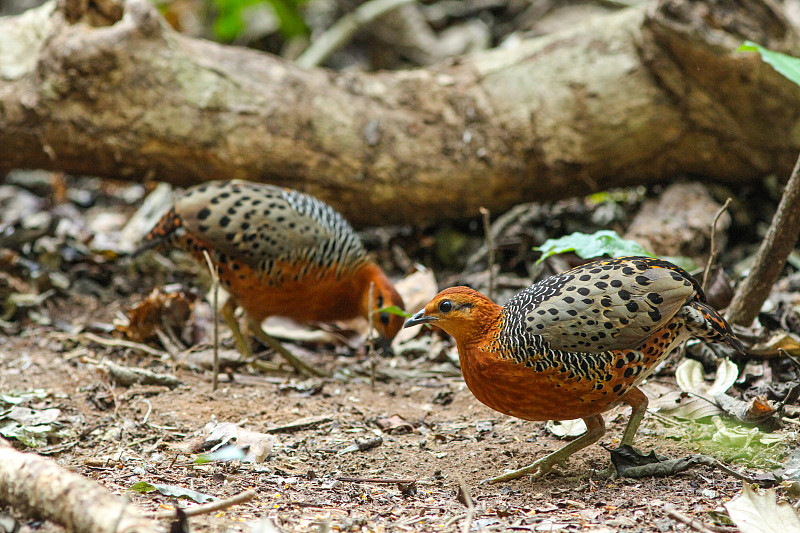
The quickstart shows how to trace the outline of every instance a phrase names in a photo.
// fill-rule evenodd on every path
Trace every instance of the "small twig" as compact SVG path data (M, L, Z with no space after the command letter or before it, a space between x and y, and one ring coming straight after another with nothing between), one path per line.
M249 489L243 492L226 499L183 509L186 516L194 516L211 513L244 503L253 499L256 495L255 489ZM175 518L175 511L170 510L151 514L152 518L161 519Z
M173 363L178 360L178 356L183 350L178 347L173 338L166 332L172 329L157 328L155 331L156 335L163 346L169 354Z
M717 533L711 529L704 523L696 519L689 517L670 508L665 508L666 514L671 518L701 533Z
M358 8L342 17L314 41L296 60L296 64L304 68L311 68L319 65L324 62L326 58L346 44L360 28L368 24L379 17L403 5L412 3L416 0L372 0L361 4Z
M696 460L696 464L700 464L721 470L727 474L738 479L750 484L759 484L764 482L741 473L728 467L719 461L710 456L702 455L696 455L692 457Z
M268 434L281 433L290 433L308 429L315 429L322 425L332 421L333 417L326 415L310 417L302 418L286 424L266 428L263 432Z
M417 483L417 479L405 478L380 478L358 477L337 477L336 480L344 482L363 483L390 484L404 484Z
M212 384L212 391L216 391L218 387L219 361L219 309L218 304L219 282L219 276L218 269L213 263L207 250L203 250L203 254L205 258L212 277L213 309L214 334L213 351Z
M143 425L147 424L147 421L152 411L152 406L151 402L147 399L140 399L139 402L142 402L146 404L148 408L143 419L141 423Z
M475 508L467 486L460 473L456 473L456 478L458 482L460 493L463 499L463 503L467 506L467 512L463 529L463 533L468 533L471 529Z
M716 236L717 224L721 216L727 209L732 200L730 196L718 211L712 224L710 242L710 253L704 273L703 281L702 285L703 291L708 291L708 286L710 273L713 263L715 263L719 252L716 247Z
M682 426L681 423L669 417L663 415L655 411L648 411L648 415L658 419L662 422L669 425L676 426Z
M396 525L399 527L407 527L416 524L425 520L430 517L423 515L422 516L418 516L414 518L399 522Z
M483 225L487 250L487 256L489 277L488 284L488 296L490 299L494 299L495 278L495 251L493 237L491 231L490 213L488 209L480 206L479 210L482 216Z
M145 369L120 365L108 360L105 360L99 365L106 369L112 381L121 386L129 386L137 383L147 385L162 385L170 388L174 388L180 385L180 381L173 375L169 374L159 374Z
M446 530L453 524L462 518L466 516L466 513L459 513L461 514L454 515L443 524L443 529Z
M142 343L138 343L121 339L107 339L88 332L81 334L83 338L92 342L103 345L113 347L123 347L143 352L161 358L168 358L171 356L167 352L155 349Z
M370 374L371 388L374 393L375 390L375 370L376 364L374 354L374 339L373 335L374 329L373 304L373 300L374 282L370 282L368 297L368 332L369 330L368 346L367 350L370 367Z
M800 369L800 359L799 359L791 354L786 350L782 348L778 348L778 353L783 356L787 358L799 369Z

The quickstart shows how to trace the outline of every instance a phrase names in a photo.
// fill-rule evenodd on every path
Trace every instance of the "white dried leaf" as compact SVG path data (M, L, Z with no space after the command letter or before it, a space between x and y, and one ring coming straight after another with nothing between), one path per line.
M800 518L789 503L783 502L778 503L775 491L770 489L761 494L751 489L749 485L744 482L742 493L737 497L724 505L730 517L742 533L800 533Z
M714 382L710 386L705 383L702 364L697 361L690 359L684 359L677 368L675 373L677 382L681 390L688 392L696 392L705 394L709 397L726 392L735 382L738 377L738 367L728 359L722 360L717 369Z
M739 372L737 365L733 363L730 359L726 358L721 360L717 369L714 382L708 389L706 392L709 396L715 396L724 393L735 383L738 378Z
M248 463L261 463L270 455L274 444L275 438L271 435L240 428L235 424L228 422L210 422L204 427L204 431L207 435L206 442L212 441L215 445L209 451L214 451L226 445L233 444L245 451L245 457L241 460Z
M574 419L576 420L556 421L551 420L546 423L546 428L554 435L558 437L574 437L579 436L586 432L586 425L582 419Z
M678 386L683 390L687 392L697 390L704 384L704 378L702 364L695 360L691 359L684 359L676 369L675 373Z

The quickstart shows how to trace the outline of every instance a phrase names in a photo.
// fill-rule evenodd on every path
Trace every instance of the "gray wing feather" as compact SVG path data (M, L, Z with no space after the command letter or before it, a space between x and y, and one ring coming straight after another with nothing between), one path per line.
M300 251L317 247L334 237L334 231L328 220L338 214L325 204L308 196L276 186L234 180L227 182L214 182L190 189L174 203L176 211L189 231L205 240L219 252L235 257L252 265L258 265L264 261L288 258Z
M671 319L686 302L694 296L695 291L690 281L679 277L667 268L651 268L628 275L618 270L614 271L611 278L601 282L596 276L588 282L578 282L583 271L562 275L546 290L533 286L516 297L529 293L526 304L522 296L526 332L540 336L553 349L575 352L596 353L612 350L635 348ZM622 287L609 286L610 280L621 280Z

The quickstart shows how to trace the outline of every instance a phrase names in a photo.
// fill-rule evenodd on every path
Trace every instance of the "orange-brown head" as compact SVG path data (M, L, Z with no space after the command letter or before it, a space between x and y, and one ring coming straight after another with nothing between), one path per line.
M368 319L370 310L374 313L373 324L379 335L383 348L387 349L398 332L403 326L403 317L399 315L380 310L394 305L404 311L404 301L380 267L373 263L368 263L358 271L358 282L361 292L359 304L361 315ZM372 300L370 303L370 288L372 284Z
M498 320L503 308L493 302L486 296L468 287L458 286L443 290L428 303L423 310L416 314L406 321L404 328L426 323L437 326L452 336L460 348L473 343L478 343L486 339L491 331L498 326Z

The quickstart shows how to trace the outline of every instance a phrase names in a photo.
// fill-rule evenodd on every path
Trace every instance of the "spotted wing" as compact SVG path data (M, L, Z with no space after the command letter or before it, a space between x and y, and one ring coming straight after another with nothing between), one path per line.
M188 231L204 240L218 251L257 266L267 261L292 259L315 254L323 261L322 255L333 252L337 246L348 248L338 252L356 255L363 252L360 242L352 229L342 216L326 204L308 195L276 186L236 180L223 182L213 182L189 189L175 204L175 209Z
M541 336L554 349L576 352L596 353L611 350L635 348L673 317L683 305L699 293L692 279L683 271L666 262L644 258L627 258L623 260L601 261L587 264L542 281L516 295L507 306L519 309L508 314L523 317L524 323L519 325L527 334Z

